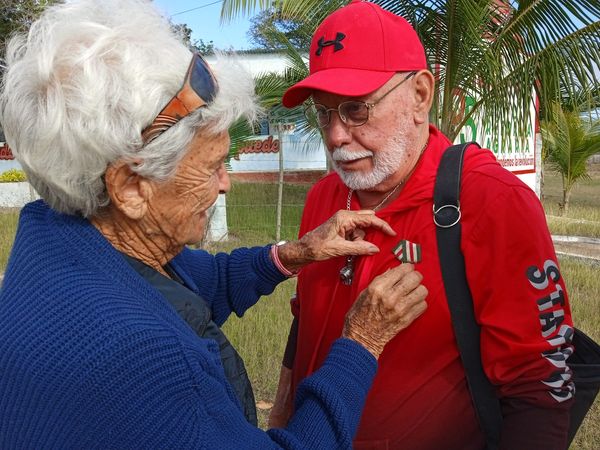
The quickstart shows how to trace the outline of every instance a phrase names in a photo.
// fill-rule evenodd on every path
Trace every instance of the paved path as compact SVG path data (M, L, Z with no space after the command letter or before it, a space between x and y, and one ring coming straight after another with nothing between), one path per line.
M560 236L556 235L552 237L557 255L562 256L566 256L580 259L595 264L600 264L600 239L596 238L569 236Z

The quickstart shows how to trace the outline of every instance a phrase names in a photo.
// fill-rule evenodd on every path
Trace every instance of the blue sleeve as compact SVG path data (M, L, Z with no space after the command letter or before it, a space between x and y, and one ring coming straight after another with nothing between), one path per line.
M366 398L377 369L377 363L374 357L359 344L349 339L341 338L333 342L329 355L319 370L305 380L299 385L295 401L295 412L286 428L282 429L272 429L268 431L271 438L284 448L333 449L350 449L355 435Z
M256 303L261 296L271 294L277 285L287 278L276 268L269 255L270 245L263 247L241 248L234 250L229 254L221 253L213 255L203 250L184 249L171 263L174 267L189 285L211 305L213 313L213 319L217 325L221 326L232 312L241 317L245 311Z
M202 349L187 347L182 358L180 346L163 338L148 340L147 331L136 336L130 336L115 356L119 364L112 364L113 359L103 362L102 368L108 367L109 371L96 371L88 382L83 384L81 395L70 397L75 403L62 403L68 418L81 427L73 426L70 436L64 436L57 448L126 448L229 449L351 449L367 394L377 369L376 360L368 351L355 342L347 339L338 339L332 346L329 356L321 368L299 386L296 402L297 410L287 428L264 431L249 424L228 391L228 385L221 373ZM138 368L139 376L132 377L132 364ZM215 344L212 355L219 351ZM49 443L48 448L56 448Z

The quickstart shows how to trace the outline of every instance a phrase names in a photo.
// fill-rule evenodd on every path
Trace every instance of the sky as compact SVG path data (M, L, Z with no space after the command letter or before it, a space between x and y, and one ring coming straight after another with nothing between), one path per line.
M186 23L192 30L192 41L201 39L206 43L212 40L217 49L228 49L232 47L236 50L243 50L251 47L246 34L250 27L248 18L237 19L226 25L220 25L220 14L222 1L208 0L154 0L154 2L161 11L175 23Z

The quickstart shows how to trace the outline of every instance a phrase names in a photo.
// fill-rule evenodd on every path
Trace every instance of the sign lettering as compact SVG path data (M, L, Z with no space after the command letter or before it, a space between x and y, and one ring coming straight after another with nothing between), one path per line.
M251 141L245 146L239 149L237 153L234 157L235 160L239 160L241 154L269 153L278 153L280 144L278 139L273 139L273 136L269 136L267 139L261 140Z
M535 105L531 105L530 118L527 128L524 132L525 136L518 130L515 124L511 122L501 125L500 129L507 129L510 137L508 140L502 140L500 130L495 130L487 123L469 118L461 130L455 143L462 143L470 141L477 141L485 148L489 149L495 154L498 161L502 166L513 172L535 172L535 133L532 125L535 121L536 114ZM470 113L476 103L474 97L466 96L461 99L461 106L465 114Z
M14 160L14 156L11 151L9 147L5 144L1 146L0 147L0 160Z

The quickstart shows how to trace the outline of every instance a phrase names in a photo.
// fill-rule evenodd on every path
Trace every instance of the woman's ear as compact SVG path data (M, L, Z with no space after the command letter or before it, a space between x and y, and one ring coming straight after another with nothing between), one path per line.
M131 170L129 163L118 161L110 165L105 172L105 182L108 194L112 205L130 219L137 220L143 218L148 209L148 201L152 193L149 181L143 177Z
M414 117L415 123L420 124L427 123L429 119L429 112L431 108L433 100L435 81L432 73L427 70L420 70L415 76L413 84L415 96L415 107L414 111L415 113Z

